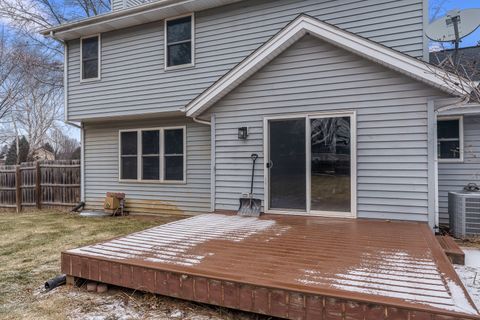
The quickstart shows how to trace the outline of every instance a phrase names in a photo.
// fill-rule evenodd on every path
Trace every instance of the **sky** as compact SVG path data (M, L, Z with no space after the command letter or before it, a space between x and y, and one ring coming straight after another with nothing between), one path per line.
M431 20L434 13L434 5L438 3L443 2L443 9L439 14L437 18L444 16L446 12L450 10L457 9L480 8L480 0L448 0L444 1L440 0L430 0L430 18ZM468 36L462 39L460 47L464 47L475 46L479 44L480 38L480 28L477 28L477 30Z

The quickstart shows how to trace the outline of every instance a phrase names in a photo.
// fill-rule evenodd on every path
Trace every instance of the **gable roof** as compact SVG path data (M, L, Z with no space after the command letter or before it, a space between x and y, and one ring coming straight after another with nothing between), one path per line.
M303 13L268 41L193 100L184 108L187 116L194 117L199 115L210 107L265 65L271 61L295 42L305 35L309 34L367 59L404 74L455 96L462 96L469 93L475 84L468 85L467 88L454 84L456 81L450 81L456 78L461 84L466 81L444 71L437 67L390 48L304 14Z

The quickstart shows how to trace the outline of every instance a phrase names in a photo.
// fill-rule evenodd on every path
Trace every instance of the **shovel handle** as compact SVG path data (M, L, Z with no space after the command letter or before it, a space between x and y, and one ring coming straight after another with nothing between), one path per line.
M252 162L253 160L252 169L251 184L251 188L250 193L252 199L253 197L253 192L254 176L255 163L258 158L258 154L252 154L251 156Z

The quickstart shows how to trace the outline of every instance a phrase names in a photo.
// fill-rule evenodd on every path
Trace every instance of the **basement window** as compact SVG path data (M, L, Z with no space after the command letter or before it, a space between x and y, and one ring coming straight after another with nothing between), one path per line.
M437 141L438 159L442 162L454 162L463 161L463 122L461 117L456 117L454 118L444 118L438 119L437 124Z
M90 80L96 80L100 79L100 36L98 35L93 36L81 38L81 44L80 48L81 58L81 81Z
M194 17L192 13L191 15L165 20L165 68L170 69L182 67L194 66Z
M162 128L127 130L120 130L120 181L161 182L185 182L185 127L166 127Z

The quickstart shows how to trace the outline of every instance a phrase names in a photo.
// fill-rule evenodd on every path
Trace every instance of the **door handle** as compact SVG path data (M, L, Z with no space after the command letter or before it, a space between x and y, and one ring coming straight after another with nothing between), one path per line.
M272 162L271 160L266 163L266 168L270 169L271 168L273 167L273 160Z

